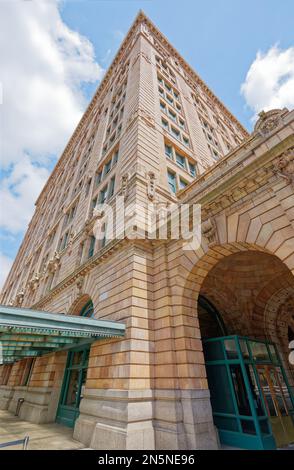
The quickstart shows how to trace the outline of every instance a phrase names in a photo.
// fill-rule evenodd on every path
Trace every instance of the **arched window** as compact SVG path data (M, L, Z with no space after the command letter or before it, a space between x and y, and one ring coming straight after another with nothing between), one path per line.
M94 314L94 308L92 300L89 300L83 307L80 312L80 316L88 317L92 317Z

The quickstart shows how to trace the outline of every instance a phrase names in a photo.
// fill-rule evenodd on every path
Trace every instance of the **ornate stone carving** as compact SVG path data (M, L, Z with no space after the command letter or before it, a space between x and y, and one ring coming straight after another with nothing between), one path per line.
M24 296L25 294L23 289L21 289L16 295L16 306L21 306L23 302L24 298Z
M209 246L210 246L217 243L218 242L216 225L214 219L210 218L203 222L202 223L202 234L207 240Z
M156 177L154 172L153 171L149 171L147 174L147 195L150 200L154 200L155 196L156 181Z
M275 166L275 170L274 170L277 175L285 179L287 183L291 185L294 189L294 147L292 147L289 149L281 155L278 161Z
M254 129L254 133L262 136L263 137L267 136L269 134L277 127L282 123L282 117L284 113L288 111L285 107L284 109L274 109L267 112L263 111L262 110L259 114L259 118L255 125Z
M28 281L28 286L31 291L35 291L39 286L40 281L40 277L39 273L35 273L32 278Z
M121 191L122 195L126 198L128 194L128 187L129 175L130 174L126 173L122 175L121 180Z
M81 276L80 276L77 281L76 283L78 294L79 295L83 294L82 293L85 280L85 278Z
M58 252L56 251L55 251L53 256L48 262L47 266L47 270L51 273L55 273L58 268L59 268L60 264L60 256Z

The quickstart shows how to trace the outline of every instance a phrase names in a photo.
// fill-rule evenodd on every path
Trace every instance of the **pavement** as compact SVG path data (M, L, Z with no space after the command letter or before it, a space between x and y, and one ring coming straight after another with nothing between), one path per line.
M22 420L7 411L0 410L0 443L22 439L26 436L29 436L28 450L59 450L82 449L86 446L72 438L73 429L55 423L43 424L37 424ZM7 447L0 450L21 450L23 446L17 445L19 446Z

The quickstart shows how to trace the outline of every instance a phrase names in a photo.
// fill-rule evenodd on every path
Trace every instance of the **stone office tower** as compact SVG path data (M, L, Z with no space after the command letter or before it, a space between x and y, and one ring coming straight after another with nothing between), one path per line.
M220 251L191 270L196 261L196 254L179 254L179 243L137 239L96 239L92 231L102 214L94 210L97 203L108 202L111 206L118 195L124 196L129 205L144 204L148 201L165 206L197 192L197 181L205 181L209 171L228 154L233 154L249 136L242 126L143 13L139 13L40 195L36 203L36 209L2 292L2 304L73 315L93 313L95 318L126 323L125 338L97 341L91 347L78 419L72 423L75 438L94 448L159 448L217 448L217 439L212 417L198 319L195 311L189 315L191 282L198 286L211 261L223 258ZM24 371L30 368L30 375L25 384L25 399L20 414L22 418L38 422L63 421L58 409L67 355L64 350L34 359L26 359L2 367L1 406L14 411L19 396L24 396ZM209 218L204 228L210 243L215 235L215 224ZM220 243L225 241L227 227L224 219L220 219L223 228L219 230ZM183 291L181 284L187 270L192 273ZM234 217L228 227L236 227ZM235 250L225 248L230 255Z

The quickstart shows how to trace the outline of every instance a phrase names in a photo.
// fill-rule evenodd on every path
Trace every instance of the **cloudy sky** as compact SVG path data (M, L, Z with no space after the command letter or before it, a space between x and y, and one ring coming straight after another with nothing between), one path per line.
M87 1L29 0L0 0L0 145L1 167L0 190L0 285L6 276L34 209L34 202L100 80L106 70L139 9L143 9L146 13L199 74L247 128L251 131L256 115L260 110L286 106L290 108L294 107L294 53L293 32L294 0L211 0L207 3L200 0L91 0Z

